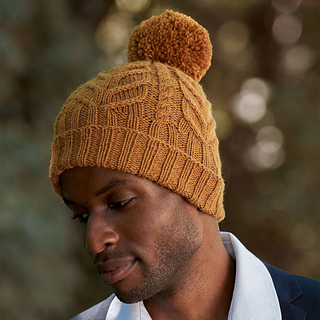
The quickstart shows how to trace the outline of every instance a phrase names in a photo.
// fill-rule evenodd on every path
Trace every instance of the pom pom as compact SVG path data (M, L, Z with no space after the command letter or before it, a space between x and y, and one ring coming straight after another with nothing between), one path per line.
M127 56L128 62L142 61L146 60L157 61L175 67L191 77L198 83L211 65L212 47L207 30L191 18L183 14L168 10L158 16L154 16L143 22L133 30L128 42L128 49Z

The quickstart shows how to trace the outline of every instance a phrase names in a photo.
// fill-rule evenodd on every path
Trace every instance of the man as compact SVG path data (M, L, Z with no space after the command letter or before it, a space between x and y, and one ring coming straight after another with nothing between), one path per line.
M289 274L265 264L253 255L230 233L220 233L218 223L224 218L223 197L224 186L214 121L210 111L210 104L198 82L210 66L212 49L207 31L189 17L169 10L161 15L145 21L133 31L128 44L128 63L102 73L79 88L68 98L56 121L50 169L50 177L55 189L85 228L85 241L88 251L92 253L97 271L114 292L111 297L74 318L78 320L87 319L219 319L320 319L319 304L320 285L318 281Z

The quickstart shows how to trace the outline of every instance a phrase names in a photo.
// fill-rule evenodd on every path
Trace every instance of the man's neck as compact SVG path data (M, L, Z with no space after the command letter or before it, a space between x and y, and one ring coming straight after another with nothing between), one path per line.
M188 267L188 271L183 273L183 276L177 276L177 280L174 287L167 291L158 294L144 301L145 306L153 320L177 319L186 319L190 320L197 319L207 320L205 319L225 320L227 317L232 298L235 278L235 262L228 254L222 242L219 231L212 233L212 228L208 227L210 236L205 239L203 245L199 250L193 262Z

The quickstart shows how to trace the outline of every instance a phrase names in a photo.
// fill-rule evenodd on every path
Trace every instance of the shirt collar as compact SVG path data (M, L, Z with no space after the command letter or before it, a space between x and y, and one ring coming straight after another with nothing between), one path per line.
M138 302L139 303L129 304L123 303L115 296L111 303L105 319L106 320L152 320L144 305L142 301Z
M228 320L248 319L271 320L281 320L281 311L275 288L271 277L263 262L260 260L244 247L244 246L233 234L225 232L221 232L222 241L231 257L236 260L236 274L234 290L231 304L229 312Z
M225 232L221 232L221 236L225 247L229 254L236 262L236 274L234 290L228 317L228 320L252 319L267 320L281 320L281 311L275 288L271 277L265 266L261 261L245 248L242 244L233 234ZM142 301L134 304L128 304L122 303L116 296L111 303L110 307L106 316L106 320L152 320L145 307Z

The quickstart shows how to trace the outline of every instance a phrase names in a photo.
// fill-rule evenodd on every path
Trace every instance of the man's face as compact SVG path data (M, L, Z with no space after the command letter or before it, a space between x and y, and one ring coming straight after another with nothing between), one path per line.
M65 202L74 213L74 217L78 219L85 227L85 241L87 249L93 254L95 266L105 282L109 284L119 299L124 302L129 303L145 300L158 294L170 294L179 289L179 285L187 279L187 274L194 271L195 258L202 242L203 224L200 212L179 195L148 180L129 174L104 168L85 167L68 170L61 175L61 183Z

